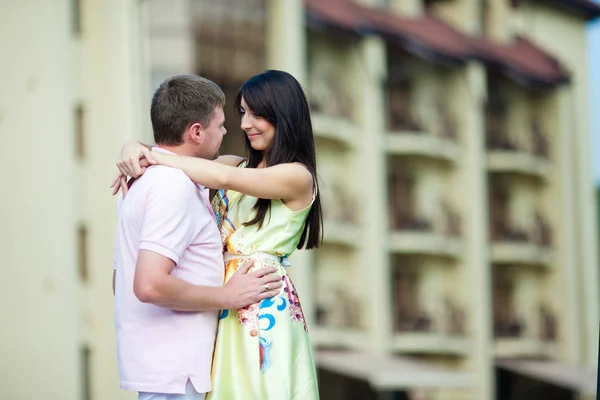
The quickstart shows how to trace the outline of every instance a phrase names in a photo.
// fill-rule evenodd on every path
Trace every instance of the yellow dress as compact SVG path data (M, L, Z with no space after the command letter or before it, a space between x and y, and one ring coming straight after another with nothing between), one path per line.
M244 222L251 220L254 216L253 207L257 199L237 192L220 190L212 201L225 250L225 280L226 282L249 257L255 261L253 269L271 265L279 269L284 285L279 295L242 309L222 310L219 322L212 369L212 390L206 398L212 400L310 400L319 399L316 371L308 332L297 292L282 263L287 265L287 257L295 250L300 238L310 206L303 210L295 212L287 208L281 200L272 200L270 210L261 229L257 229L257 225L243 226Z

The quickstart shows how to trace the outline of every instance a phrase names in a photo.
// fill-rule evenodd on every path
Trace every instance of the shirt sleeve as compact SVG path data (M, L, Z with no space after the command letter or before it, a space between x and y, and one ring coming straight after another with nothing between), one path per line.
M142 219L142 225L139 249L150 250L173 260L177 265L184 252L191 244L202 228L202 219L199 213L201 202L197 188L187 177L169 177L158 182L148 191Z

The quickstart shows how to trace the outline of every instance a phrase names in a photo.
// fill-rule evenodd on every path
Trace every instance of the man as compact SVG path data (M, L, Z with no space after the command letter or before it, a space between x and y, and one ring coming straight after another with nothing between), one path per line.
M195 184L182 171L162 166L152 166L132 185L125 198L120 199L113 289L115 293L115 319L121 388L139 392L139 400L200 400L211 390L210 371L219 310L244 307L276 295L282 286L274 268L247 273L252 263L245 264L227 284L223 287L224 270L220 237L208 199L208 189ZM155 93L152 101L151 116L156 146L153 150L181 155L215 159L225 133L223 107L225 100L222 90L213 82L199 76L183 75L167 79Z

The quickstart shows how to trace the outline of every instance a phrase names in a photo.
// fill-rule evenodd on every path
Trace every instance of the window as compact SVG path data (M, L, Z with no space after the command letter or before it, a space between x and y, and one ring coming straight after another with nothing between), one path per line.
M78 229L77 237L78 251L78 268L79 276L82 282L86 282L89 276L88 271L88 231L86 225L80 225Z
M74 113L74 130L75 154L77 159L82 160L85 156L85 120L85 111L83 106L80 102L75 108Z
M81 0L71 0L71 30L74 37L79 37L81 33Z
M81 377L81 400L89 400L92 398L91 393L91 352L90 348L86 346L82 346L80 349Z
M419 294L420 278L415 270L409 265L411 261L397 257L395 262L396 266L394 270L393 281L393 296L394 330L399 333L402 332L426 332L431 330L432 326L432 319L422 308L420 303Z

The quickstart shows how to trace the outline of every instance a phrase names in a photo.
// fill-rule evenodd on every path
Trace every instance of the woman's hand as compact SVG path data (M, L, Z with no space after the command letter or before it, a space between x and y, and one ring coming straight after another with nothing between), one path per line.
M147 166L152 164L156 164L156 161L153 156L150 149L136 141L137 142L131 142L124 145L121 152L121 157L116 165L120 172L124 177L129 176L133 178L136 178L140 176L144 173ZM148 162L144 164L140 161L144 159Z
M155 157L153 157L152 153L148 147L136 141L125 144L122 148L120 160L116 164L119 171L111 184L111 188L113 189L113 195L117 194L119 190L123 190L123 196L125 196L128 190L128 182L127 177L137 178L143 174L148 166L156 163Z

